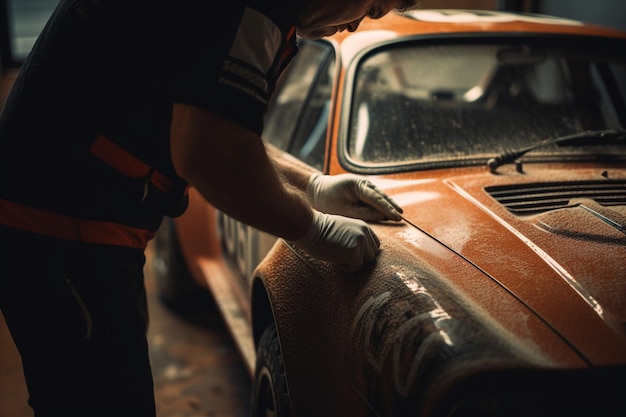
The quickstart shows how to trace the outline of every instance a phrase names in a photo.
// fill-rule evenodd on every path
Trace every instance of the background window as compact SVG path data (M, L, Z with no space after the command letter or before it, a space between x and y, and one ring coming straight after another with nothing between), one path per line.
M39 34L59 2L59 0L7 0L9 40L13 60L18 62L24 60L32 48Z

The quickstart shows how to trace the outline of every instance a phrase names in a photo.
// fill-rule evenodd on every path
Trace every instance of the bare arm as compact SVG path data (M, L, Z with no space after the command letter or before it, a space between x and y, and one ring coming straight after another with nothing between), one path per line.
M171 146L173 163L180 176L197 189L204 198L220 210L245 223L279 237L294 241L305 235L313 220L312 210L303 193L296 188L301 186L300 181L307 181L310 174L300 176L296 174L288 180L294 183L295 187L284 182L269 158L261 138L231 121L208 110L193 106L175 103L173 111L171 131Z
M355 271L374 259L380 247L380 241L365 221L314 211L303 192L283 179L270 159L264 144L259 136L233 122L205 109L183 104L175 104L173 109L170 143L173 163L178 173L201 193L203 197L218 209L242 222L276 236L284 238L316 258L334 263L348 271ZM301 183L308 174L287 169L286 173L294 183Z
M362 219L368 221L379 221L386 220L401 221L402 208L395 201L372 183L367 178L351 174L343 174L331 176L321 174L291 155L283 152L268 144L267 149L277 168L287 179L291 184L306 192L308 198L314 208L323 212Z
M301 190L301 191L306 192L308 183L312 174L318 172L298 159L287 153L281 151L274 146L266 142L266 148L276 167L289 183Z

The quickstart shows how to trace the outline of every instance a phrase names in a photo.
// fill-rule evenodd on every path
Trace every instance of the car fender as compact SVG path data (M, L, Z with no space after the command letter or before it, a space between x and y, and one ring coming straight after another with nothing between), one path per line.
M503 369L529 369L549 367L557 363L567 363L582 367L586 366L551 329L522 304L482 271L431 237L407 224L374 226L382 241L381 250L376 260L357 273L346 273L329 264L313 259L287 243L279 241L254 273L267 296L265 321L269 319L269 311L276 325L282 350L292 407L296 416L368 415L368 409L374 409L381 415L400 415L407 410L428 412L450 405L451 399L462 401L462 393L449 391L455 381L465 378L469 380L488 371Z

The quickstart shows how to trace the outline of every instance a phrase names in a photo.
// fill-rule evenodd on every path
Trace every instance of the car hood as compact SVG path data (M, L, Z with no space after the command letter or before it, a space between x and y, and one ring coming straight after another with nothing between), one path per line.
M405 178L380 184L403 207L405 220L469 262L515 297L557 333L591 365L607 365L626 362L626 172L621 166L611 170L590 167L573 171L565 169L536 170L532 172L494 174L485 169L462 170L450 175L434 178Z

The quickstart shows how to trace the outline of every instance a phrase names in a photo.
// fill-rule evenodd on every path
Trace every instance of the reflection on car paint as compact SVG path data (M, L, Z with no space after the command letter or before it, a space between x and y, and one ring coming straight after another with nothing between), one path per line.
M446 246L438 244L433 244L432 239L428 237L425 233L418 229L411 227L404 229L398 233L397 237L417 248L422 248L427 247L428 252L432 255L436 256L441 259L449 259L452 255L451 251Z
M353 323L352 332L355 338L363 344L366 359L376 373L381 373L386 363L391 359L394 387L403 398L407 398L416 379L421 365L432 346L442 343L449 346L454 344L452 338L445 329L445 322L452 318L431 295L415 276L410 276L395 270L393 278L401 280L411 292L417 296L418 301L411 305L401 298L395 297L388 291L370 297L360 308ZM414 305L419 305L420 309L415 312ZM410 361L404 360L410 356ZM398 320L403 324L397 324Z
M590 307L605 321L604 312L601 305L595 299L565 268L530 239L506 221L499 216L492 212L473 196L461 187L451 181L448 184L456 191L466 199L482 209L486 213L517 237L532 250L548 265L567 282Z
M407 13L417 20L432 22L451 23L493 23L521 21L532 23L549 24L560 24L567 25L582 26L581 22L569 19L563 18L540 16L524 15L509 13L497 12L486 10L475 11L461 10L417 10Z
M413 191L395 195L394 200L401 206L416 204L425 202L440 198L441 194L440 193L421 191Z

